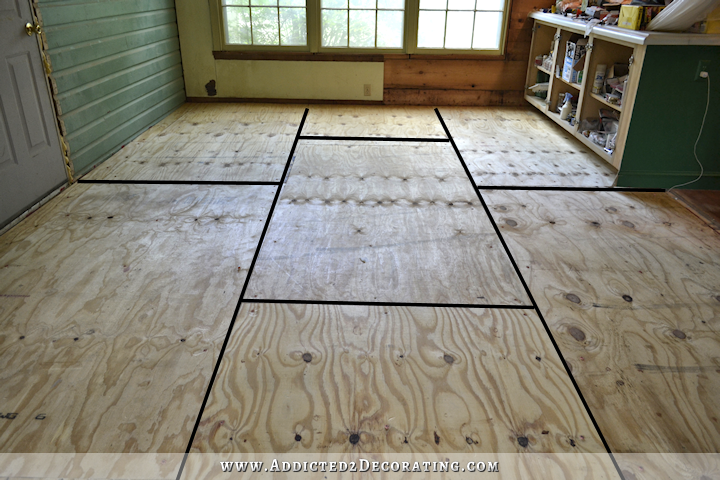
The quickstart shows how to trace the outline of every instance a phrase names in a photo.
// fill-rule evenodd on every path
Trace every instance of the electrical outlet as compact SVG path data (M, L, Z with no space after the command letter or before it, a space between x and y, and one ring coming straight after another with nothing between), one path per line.
M707 78L707 75L703 76L700 74L703 72L709 72L710 60L700 60L698 64L698 68L697 68L695 76L695 80L699 80L705 78Z
M371 96L371 84L364 84L364 96Z

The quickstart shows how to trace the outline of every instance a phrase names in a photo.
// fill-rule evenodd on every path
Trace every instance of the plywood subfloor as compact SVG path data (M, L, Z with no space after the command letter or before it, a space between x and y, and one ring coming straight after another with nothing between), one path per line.
M422 138L447 138L433 109L429 107L397 106L390 107L384 106L316 105L312 105L302 135L319 135L361 137L378 136L383 137Z
M720 236L666 194L637 194L594 192L491 192L484 194L528 283L611 448L616 452L718 452L720 448L720 282Z
M148 130L85 177L90 180L238 181L255 182L279 182L305 108L298 105L231 104L186 104L163 121Z
M486 305L531 305L522 286L452 148L447 144L332 143L312 140L299 143L289 177L283 189L245 298L251 299L434 303Z
M76 184L0 238L0 413L16 413L16 418L0 421L0 452L184 452L276 189L268 186L108 185Z
M477 184L481 186L554 186L577 187L611 187L617 173L615 169L554 123L532 108L442 107L440 111Z
M193 446L196 452L347 452L601 452L605 450L537 316L531 311L510 310L248 304L242 307Z

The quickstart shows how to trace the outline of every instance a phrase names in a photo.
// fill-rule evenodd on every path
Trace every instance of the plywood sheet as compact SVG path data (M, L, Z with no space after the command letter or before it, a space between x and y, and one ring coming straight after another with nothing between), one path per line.
M586 192L491 192L484 194L527 281L611 448L617 452L717 452L720 447L720 362L720 236L666 194Z
M392 144L313 141L300 143L250 282L246 298L339 301L435 303L490 305L530 305L529 300L452 148L447 144Z
M231 104L187 104L173 122L166 122L150 129L89 174L85 179L120 180L230 181L279 182L303 114L304 106L295 105Z
M320 135L362 137L372 136L389 137L422 138L446 138L444 132L432 108L428 107L398 106L361 106L339 105L313 105L310 109L305 126L303 130L303 135Z
M194 452L272 452L276 453L365 452L402 453L425 452L603 452L603 447L536 314L514 310L248 304L241 309L193 445Z
M0 421L0 450L4 452L184 452L275 192L272 186L102 185L76 184L0 238L0 263L0 413L16 413L15 418Z
M562 129L541 114L528 108L442 107L440 111L477 184L481 186L543 186L604 187L611 186L617 173L613 168Z

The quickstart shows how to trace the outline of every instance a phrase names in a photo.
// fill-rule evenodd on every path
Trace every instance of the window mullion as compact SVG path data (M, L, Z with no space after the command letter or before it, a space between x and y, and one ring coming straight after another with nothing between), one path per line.
M279 1L277 4L277 8L278 28L278 45L281 46L282 46L281 30L280 19L280 11Z
M447 0L445 12L446 12L445 19L444 35L443 40L443 49L447 48L446 47L446 40L447 28L449 9L448 10L449 4L449 0Z
M252 12L252 6L250 1L248 7L249 12L250 28L250 45L254 45L253 31Z
M404 19L404 37L405 43L404 47L405 53L412 54L417 51L417 42L419 22L419 0L406 0L405 4Z
M474 10L472 11L473 15L473 22L471 32L471 38L470 47L471 51L473 49L474 37L474 30L476 15L476 11Z
M375 33L374 44L375 48L377 48L378 30L378 0L376 0L375 15Z
M321 38L321 23L320 14L321 16L320 0L306 0L306 18L308 46L310 52L318 52Z

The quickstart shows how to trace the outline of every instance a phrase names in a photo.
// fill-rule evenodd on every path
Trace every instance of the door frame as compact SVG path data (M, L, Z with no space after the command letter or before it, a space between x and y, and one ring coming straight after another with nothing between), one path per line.
M24 0L29 4L34 23L40 26L42 30L40 34L36 35L36 41L41 58L45 86L49 96L53 116L55 120L54 124L54 128L58 138L62 156L64 163L66 176L69 184L75 183L74 168L68 154L68 145L62 133L60 126L61 122L57 110L57 100L51 84L51 80L52 68L49 56L47 54L47 42L45 34L44 26L42 22L42 16L36 8L36 3L32 0Z

